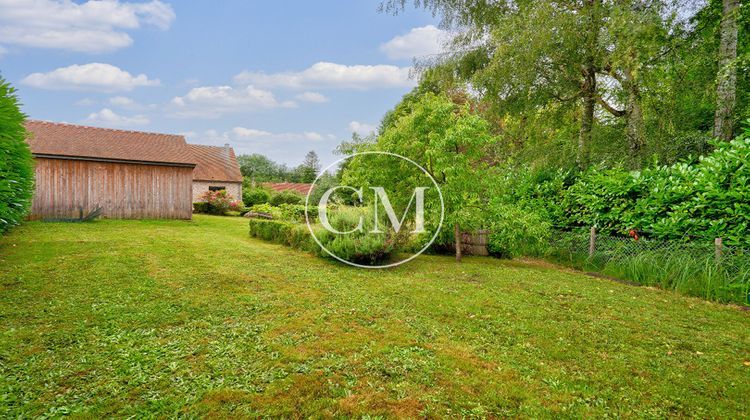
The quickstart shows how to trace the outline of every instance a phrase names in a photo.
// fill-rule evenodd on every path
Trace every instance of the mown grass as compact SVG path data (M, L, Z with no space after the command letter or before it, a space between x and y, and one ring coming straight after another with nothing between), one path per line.
M249 238L245 219L198 216L192 221L99 221L89 224L28 223L0 240L0 417L76 414L87 416L301 416L305 415L462 416L668 416L741 417L750 415L750 315L738 309L651 288L629 286L533 263L467 257L459 266L450 257L424 256L405 266L383 271L351 268L284 247Z

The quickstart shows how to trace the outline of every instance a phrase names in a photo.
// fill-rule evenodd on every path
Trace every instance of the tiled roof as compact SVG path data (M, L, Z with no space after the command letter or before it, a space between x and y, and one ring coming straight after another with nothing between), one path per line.
M194 170L193 180L209 181L242 182L243 178L236 158L233 149L229 147L222 147L187 144L194 156L197 164Z
M34 120L27 120L26 127L31 134L28 140L32 153L39 155L51 155L80 158L88 158L156 163L194 165L195 161L191 152L183 136L178 135L111 129Z
M272 190L277 192L286 191L293 191L301 194L306 195L313 184L301 183L288 183L263 183L262 185Z

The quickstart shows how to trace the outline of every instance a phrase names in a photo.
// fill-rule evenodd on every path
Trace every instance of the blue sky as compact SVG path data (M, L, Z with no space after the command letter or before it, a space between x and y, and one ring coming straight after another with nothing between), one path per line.
M185 134L189 142L220 145L230 143L238 153L262 153L278 161L293 165L299 164L307 151L316 149L325 165L336 159L331 152L340 141L349 138L353 129L366 135L415 83L409 72L414 58L437 53L446 35L434 26L437 20L424 11L409 9L397 16L377 12L379 0L278 1L132 1L74 2L66 0L0 0L0 73L18 89L24 110L31 118L116 128Z

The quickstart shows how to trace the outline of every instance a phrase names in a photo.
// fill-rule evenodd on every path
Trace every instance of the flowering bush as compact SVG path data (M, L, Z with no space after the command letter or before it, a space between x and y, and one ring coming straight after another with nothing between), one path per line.
M242 202L233 198L226 190L220 190L218 191L208 191L204 193L198 198L205 203L202 207L201 205L203 211L209 214L220 215L224 215L228 211L240 211L242 207Z

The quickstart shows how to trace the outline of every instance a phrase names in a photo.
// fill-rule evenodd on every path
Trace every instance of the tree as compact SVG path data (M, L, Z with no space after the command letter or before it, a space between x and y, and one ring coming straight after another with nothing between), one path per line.
M11 227L20 223L28 212L33 192L33 185L34 175L32 155L26 142L27 132L24 126L25 115L20 111L18 100L14 90L4 79L0 78L0 234L6 231Z
M284 168L264 155L258 154L253 154L249 155L242 155L238 157L238 161L242 175L251 178L251 183L267 182L274 181L280 181L285 177Z
M736 66L737 56L738 28L738 21L740 6L740 0L722 0L722 17L720 29L719 67L717 76L716 99L716 109L715 113L713 135L725 141L729 141L733 138L734 124L733 116L736 99L737 70Z
M459 262L461 254L460 235L454 233L479 227L484 205L487 200L485 183L488 178L476 175L488 173L488 164L484 159L486 147L493 141L488 122L475 113L469 103L458 105L445 95L439 95L430 92L417 96L410 96L408 109L398 106L399 116L384 128L373 150L390 152L409 158L424 168L440 187L444 201L445 213L444 225L451 227L442 231L444 240L451 236L457 241L456 255ZM427 179L410 164L383 155L360 155L353 158L342 175L344 185L368 187L373 186L389 187L389 197L394 208L405 209L411 200L415 185L424 185ZM431 195L432 199L425 199L426 227L437 230L440 211L436 195ZM426 194L437 194L431 189Z
M307 183L311 183L314 181L321 169L319 158L315 151L309 151L306 155L304 160L302 164L296 168L297 176L299 180L298 182Z
M638 167L643 157L646 125L643 108L643 80L672 47L667 41L668 34L679 34L682 22L674 18L675 12L668 1L632 0L623 1L587 0L575 2L546 1L532 2L518 1L498 2L487 0L418 0L414 5L429 9L443 17L443 24L461 32L450 46L450 50L436 63L429 63L430 67L442 66L452 68L452 74L467 80L488 106L490 113L501 116L499 127L505 134L514 136L513 148L525 147L525 141L535 136L550 138L565 136L574 144L576 162L581 169L587 166L596 142L610 148L611 138L596 140L595 135L609 132L610 127L622 130L626 146L618 151L621 161L626 154L632 157L631 166ZM405 6L407 0L389 0L382 7L395 13ZM532 132L535 121L544 121L545 132L541 135Z

